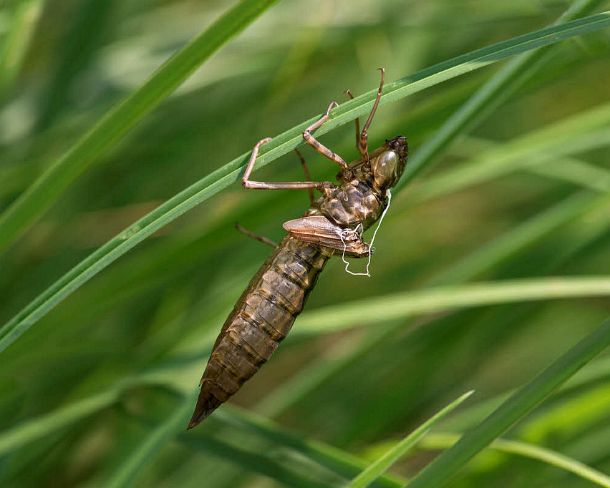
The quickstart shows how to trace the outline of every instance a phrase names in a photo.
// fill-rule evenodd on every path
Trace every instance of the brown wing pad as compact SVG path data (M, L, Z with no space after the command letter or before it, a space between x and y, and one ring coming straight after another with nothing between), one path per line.
M343 228L333 223L324 216L309 216L288 221L283 224L283 228L296 238L303 241L317 244L343 252L347 255L354 257L368 257L370 250L369 245L363 241L359 233L353 229Z

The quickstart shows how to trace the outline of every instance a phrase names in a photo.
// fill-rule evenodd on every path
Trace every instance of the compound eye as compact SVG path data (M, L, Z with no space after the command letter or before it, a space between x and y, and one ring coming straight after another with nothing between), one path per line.
M375 181L379 187L384 187L391 186L396 175L397 167L399 163L399 157L397 153L391 150L384 152L372 162L372 168Z

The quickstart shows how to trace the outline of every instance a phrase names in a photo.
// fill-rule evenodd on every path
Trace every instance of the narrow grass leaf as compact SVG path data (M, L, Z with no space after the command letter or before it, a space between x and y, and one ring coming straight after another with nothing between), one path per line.
M531 132L502 144L497 144L471 160L430 179L409 197L422 201L462 190L470 186L481 184L513 172L553 162L561 157L593 150L610 144L610 103L566 118L560 121Z
M346 486L350 488L363 488L367 487L380 476L384 473L403 456L426 435L433 426L456 408L474 393L474 391L469 391L458 398L438 412L433 416L422 424L393 447L387 451L359 475L350 482Z
M610 320L606 320L603 324L553 363L545 370L514 394L479 425L467 433L451 448L444 452L421 471L409 484L409 488L420 488L432 486L439 487L444 485L478 453L527 414L610 344Z
M119 467L116 472L112 474L104 485L113 488L118 488L132 486L133 481L142 468L149 464L160 449L161 449L171 440L177 436L180 431L184 430L191 412L196 396L194 395L188 395L182 399L181 404L178 405L174 413L163 422L154 430L148 436L144 437L143 441L134 451Z
M582 297L605 296L610 295L610 278L587 277L575 278L528 279L439 287L407 293L400 293L371 299L355 301L340 305L321 308L304 314L292 334L329 332L364 324L369 325L385 321L429 313L446 311L461 308L515 302Z
M366 463L361 459L345 451L325 443L305 438L297 434L287 431L272 421L261 416L227 405L223 410L219 410L216 414L217 419L233 427L245 428L258 436L281 446L295 451L313 461L348 479L354 477L366 467ZM377 479L374 485L379 488L385 487L390 488L404 485L404 481L393 475L384 475Z
M610 190L610 171L596 166L578 159L563 157L555 161L552 166L548 165L535 165L526 169L531 173L553 179L569 182L582 187L599 192L608 193Z
M112 405L118 400L121 390L120 388L112 388L101 393L73 403L69 403L52 412L39 418L35 418L8 430L0 433L0 457L38 439L48 436L64 428L71 426L76 422Z
M50 286L0 329L0 353L65 298L106 267L151 235L197 205L208 199L237 180L242 166L249 156L245 153L184 190L133 224L90 255ZM559 42L565 39L605 28L610 25L610 13L606 12L564 24L540 30L486 47L433 66L418 73L388 85L381 103L387 103L395 101L465 73L478 69L516 54ZM267 145L258 162L259 168L293 149L302 141L301 132L314 120L312 119L276 137ZM342 105L335 110L331 119L318 130L322 134L367 112L372 104L376 92L372 91ZM0 219L0 231L3 224Z
M512 440L500 438L493 441L488 448L502 452L516 455L542 462L568 472L572 473L581 478L606 488L610 488L610 477L603 473L577 460L547 448L516 440ZM428 434L417 447L424 449L448 449L457 443L462 434L443 432Z
M73 180L87 168L90 163L104 154L120 140L127 132L185 81L196 69L225 43L245 28L278 0L243 0L222 16L207 29L184 47L155 72L144 85L112 109L67 152L47 169L0 217L0 250L6 248L36 221L59 197Z
M262 475L281 483L285 486L300 488L322 488L329 487L327 483L318 482L305 477L294 469L284 460L275 460L267 453L256 452L236 446L222 440L209 437L203 437L189 433L179 435L177 440L190 450L196 450L234 464L241 470L245 470Z
M4 35L0 35L0 100L1 100L19 74L23 61L36 27L42 8L43 0L23 0L5 8L12 14L8 23L8 28Z
M547 209L541 211L522 223L487 244L480 247L473 253L463 258L454 266L447 268L432 280L432 284L446 284L463 282L477 277L515 255L570 222L598 208L604 210L610 206L610 197L606 195L599 196L590 192L580 192L564 199Z

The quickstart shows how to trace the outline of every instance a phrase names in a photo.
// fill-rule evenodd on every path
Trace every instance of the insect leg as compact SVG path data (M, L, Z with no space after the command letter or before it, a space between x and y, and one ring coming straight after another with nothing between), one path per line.
M245 228L238 223L235 223L235 226L238 231L251 238L268 245L274 248L277 247L277 243L274 241L266 237L258 235L251 231Z
M306 143L313 147L316 151L337 164L343 169L347 169L348 165L341 157L316 140L311 133L321 126L325 122L329 119L329 114L332 109L339 105L334 101L330 103L325 114L317 121L305 129L303 133L303 137Z
M299 182L262 182L250 180L250 175L253 169L259 150L260 146L270 141L272 138L265 138L258 142L253 149L248 163L242 177L242 184L245 188L252 189L264 189L268 190L287 189L317 189L323 191L323 190L333 188L333 184L329 182L315 182L311 181Z
M355 118L355 125L356 143L356 147L359 148L360 132L360 123L359 118ZM348 88L345 92L345 94L351 99L355 98L354 97L352 93Z
M309 170L306 162L300 151L296 149L294 150L300 160L303 171L305 175L305 178L309 181L311 181L311 178ZM314 196L313 189L309 187L308 192L310 203L311 204L315 203L314 202Z
M384 68L379 68L381 74L381 78L380 83L374 103L370 113L365 123L359 138L358 144L358 148L362 156L368 161L368 129L369 129L378 106L380 101L384 84L384 76L385 72Z

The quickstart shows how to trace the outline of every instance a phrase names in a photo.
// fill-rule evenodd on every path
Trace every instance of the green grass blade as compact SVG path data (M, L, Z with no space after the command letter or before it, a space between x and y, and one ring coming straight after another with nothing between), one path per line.
M125 390L131 387L160 385L183 395L184 389L177 388L173 379L167 380L157 372L151 375L145 373L121 382L100 393L59 408L48 414L16 426L12 429L0 433L0 455L11 453L28 444L52 435L63 429L116 403ZM299 436L285 432L269 420L228 405L217 413L216 418L227 425L236 426L242 429L246 428L261 437L299 452L316 463L342 476L352 476L364 468L365 464L362 460L346 452L321 442L305 440ZM282 470L280 466L267 457L261 457L250 451L244 446L240 449L191 433L179 435L178 440L192 447L207 451L213 450L217 456L227 455L236 462L235 457L253 467L253 463L265 462L252 471L270 476L275 473L281 479L289 475L293 481L299 479L289 470ZM152 434L115 475L115 482L126 483L145 463L145 456L153 452L161 443L160 434ZM396 488L404 484L396 477L382 477L377 484L379 487ZM170 431L167 438L171 437L171 428L160 426L159 429L166 433ZM177 419L178 431L185 426L186 419L181 423ZM186 402L189 406L186 411L194 405L194 398ZM152 445L154 438L160 443ZM199 367L199 359L193 360Z
M608 127L610 120L610 103L566 118L503 144L498 144L469 161L430 179L411 196L418 201L423 201L461 190L470 186L481 184L510 173L550 162L567 155L586 152L610 144L610 131Z
M0 434L0 457L40 438L45 437L73 424L79 420L99 411L111 405L117 401L121 392L122 388L112 388L101 393L61 407L50 414L28 421Z
M248 154L243 154L178 194L133 224L82 261L42 293L0 329L0 353L60 302L103 269L148 237L183 214L236 181ZM392 102L435 85L439 83L522 52L557 43L562 40L604 28L610 25L610 13L606 12L564 24L540 30L483 48L439 64L396 82L389 84L382 99L382 103ZM367 112L372 104L375 92L372 91L340 106L333 113L333 117L318 130L322 134ZM267 145L258 162L259 168L295 148L302 140L301 133L311 120L279 135Z
M103 392L80 399L64 405L47 414L26 421L0 433L0 456L16 450L23 446L36 440L53 434L60 430L70 426L82 419L92 415L116 403L127 389L136 386L152 386L159 385L169 388L175 388L175 384L166 384L158 374L143 374L122 380L109 387Z
M186 428L186 424L191 413L193 405L196 399L196 395L189 395L183 398L175 412L150 433L129 457L122 463L117 471L113 473L104 485L113 488L119 488L128 486L132 486L132 482L142 468L151 462L158 451L167 445L168 442L175 437Z
M286 448L291 449L347 479L354 477L366 467L366 463L361 459L345 451L325 443L308 439L283 429L274 422L258 415L232 407L228 405L223 410L219 410L216 414L216 418L224 422L228 425L246 429L258 436ZM374 484L379 488L401 486L405 483L393 475L381 475Z
M472 254L461 259L457 265L447 268L431 282L435 284L442 284L457 283L470 280L495 267L534 243L539 241L561 227L596 208L606 209L610 204L610 199L607 195L600 196L587 192L580 192L566 198L553 206L540 212L518 226L478 249Z
M572 348L526 385L514 394L479 425L467 433L451 448L443 453L419 473L409 484L409 488L420 488L432 486L439 487L443 485L463 467L466 463L514 424L525 416L554 391L610 344L610 320L607 320L597 329Z
M502 452L512 454L539 461L562 470L572 473L581 478L592 482L598 485L606 488L610 487L610 477L603 473L577 460L550 449L520 441L500 438L493 441L488 448ZM446 449L451 447L460 439L461 434L448 433L432 433L427 435L418 446L423 449Z
M586 296L605 296L610 294L610 278L582 277L580 278L562 278L530 279L473 284L457 286L436 287L408 293L402 293L326 307L304 314L292 334L308 333L331 332L360 324L371 324L423 314L452 310L464 307L480 306L504 303Z
M66 153L49 167L0 217L0 250L6 248L36 221L59 197L68 186L91 162L100 157L118 142L135 125L178 87L206 60L224 44L246 27L278 0L243 0L230 10L173 56L139 89L110 111Z
M198 450L227 462L235 463L240 471L247 470L267 477L286 486L297 488L326 488L328 484L313 481L292 469L288 462L282 459L276 460L268 453L262 453L252 450L245 449L211 437L204 437L189 433L179 435L177 440L191 450ZM396 483L395 487L402 486Z
M18 75L28 48L42 9L42 0L25 0L7 8L12 14L7 32L4 36L0 36L0 101L6 92L11 86Z
M530 152L524 152L524 156L531 160L524 164L515 159L516 167L511 166L510 172L519 171L524 171L560 181L569 182L577 186L597 192L607 193L610 188L610 171L578 158L565 154L580 152L579 149L574 150L570 149L566 151L561 141L555 139L561 148L556 155L554 151L555 147L549 144L546 148L539 148ZM470 158L473 153L486 152L498 148L500 144L496 142L476 137L467 136L462 138L460 145L452 149L452 154L464 158ZM598 131L599 140L595 141L585 135L583 139L578 135L579 142L577 146L586 146L592 149L610 144L610 137L606 137L606 142L602 141L603 131ZM437 178L429 178L423 186L427 187L430 181ZM563 134L563 138L572 138L572 134ZM509 141L504 146L512 145L514 141ZM451 185L446 185L446 189L451 191ZM408 196L413 197L413 189ZM582 131L575 127L577 133ZM494 178L499 175L488 175ZM551 159L547 156L552 152ZM427 192L427 188L420 195ZM609 125L607 120L604 125ZM474 183L480 184L481 180ZM586 148L581 152L587 152ZM491 179L486 177L484 181ZM459 189L464 188L460 184ZM500 174L506 172L501 170ZM604 135L609 136L610 132Z
M553 179L569 182L582 187L599 192L607 193L610 189L610 171L574 158L566 158L564 157L556 161L552 168L548 165L536 165L526 169L531 173Z
M456 408L474 393L474 391L469 391L452 402L418 427L393 447L386 452L359 475L350 482L346 486L350 488L363 488L367 487L380 476L384 473L403 456L416 444L423 438L432 427Z

